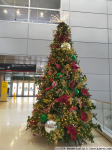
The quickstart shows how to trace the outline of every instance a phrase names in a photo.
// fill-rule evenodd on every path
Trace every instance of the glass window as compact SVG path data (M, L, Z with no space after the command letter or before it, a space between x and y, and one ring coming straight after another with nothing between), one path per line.
M35 79L34 75L29 75L25 74L24 79L24 80L29 81L34 81Z
M23 74L22 73L20 74L13 74L12 79L13 80L23 80Z
M34 22L43 23L50 23L50 20L52 16L53 15L57 16L55 15L59 16L59 11L55 11L41 10L31 9L30 12L30 22Z
M0 7L0 20L4 20L15 21L27 22L28 20L28 9L13 8L10 8L6 7L8 8L2 7Z
M29 0L0 0L0 5L8 5L19 6L23 6L28 7L29 5Z
M45 8L55 9L59 9L60 7L60 0L31 0L31 7Z

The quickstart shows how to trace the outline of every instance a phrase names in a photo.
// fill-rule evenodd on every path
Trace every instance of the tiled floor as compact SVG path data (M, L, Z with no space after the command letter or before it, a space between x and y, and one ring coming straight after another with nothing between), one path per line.
M15 101L13 98L8 98L8 102L0 102L0 150L54 150L54 146L55 147L53 143L49 145L48 146L48 142L46 138L38 136L34 137L30 132L25 130L26 128L27 116L31 115L31 112L33 108L33 103L35 102L35 98L29 97L28 99L27 97L23 98L18 97ZM101 135L97 132L94 129L93 131L94 139L95 143L90 143L89 141L87 145L83 145L83 147L112 147L112 144ZM68 146L67 144L60 141L57 146ZM71 146L75 146L74 143L71 143Z

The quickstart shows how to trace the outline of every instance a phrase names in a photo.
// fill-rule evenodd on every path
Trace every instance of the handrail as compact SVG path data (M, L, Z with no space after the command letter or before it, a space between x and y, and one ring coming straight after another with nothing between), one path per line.
M106 103L112 105L112 103L105 102L100 100L92 99L90 100L93 100L98 101L104 103Z

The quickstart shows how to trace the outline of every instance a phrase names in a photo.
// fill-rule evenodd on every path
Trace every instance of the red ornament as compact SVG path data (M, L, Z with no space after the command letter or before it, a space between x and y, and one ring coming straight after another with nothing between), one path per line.
M81 112L81 120L85 121L89 120L88 119L86 115L85 112Z
M52 87L54 87L58 86L58 84L55 80L52 84Z
M58 102L65 103L67 107L69 107L67 106L71 104L68 102L69 97L66 95L62 96L64 97L59 97L57 100L56 98L54 102Z
M66 126L67 130L68 128L67 134L70 134L71 136L71 141L74 140L76 140L75 134L76 136L78 133L77 129L76 131L76 126L74 127L73 128L72 123L70 126Z

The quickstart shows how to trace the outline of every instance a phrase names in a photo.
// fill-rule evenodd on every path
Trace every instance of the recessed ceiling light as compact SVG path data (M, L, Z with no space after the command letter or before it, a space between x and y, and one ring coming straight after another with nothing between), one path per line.
M7 10L5 8L3 12L6 13L7 13Z
M41 66L42 68L42 65Z

